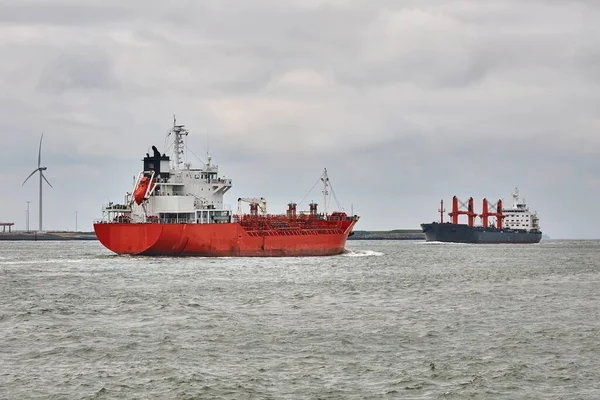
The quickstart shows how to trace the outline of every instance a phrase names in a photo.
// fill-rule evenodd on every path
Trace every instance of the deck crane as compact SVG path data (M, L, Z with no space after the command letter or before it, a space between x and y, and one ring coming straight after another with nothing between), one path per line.
M259 207L262 215L267 215L267 210L266 199L262 198L238 198L238 213L240 216L243 214L242 209L242 202L246 202L250 204L250 215L257 215L258 209Z

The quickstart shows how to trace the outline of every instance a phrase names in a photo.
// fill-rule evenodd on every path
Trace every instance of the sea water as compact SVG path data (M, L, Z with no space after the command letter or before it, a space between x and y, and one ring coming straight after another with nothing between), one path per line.
M471 245L426 243L421 241L349 241L344 255L319 258L160 258L116 256L95 241L74 242L0 242L0 399L155 399L225 398L230 399L595 399L600 396L600 241L544 241L535 245Z

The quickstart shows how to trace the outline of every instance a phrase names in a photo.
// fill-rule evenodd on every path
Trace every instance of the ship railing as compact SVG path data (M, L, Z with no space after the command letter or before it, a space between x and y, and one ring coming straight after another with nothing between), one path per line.
M319 220L342 221L350 221L360 219L357 215L352 216L330 215L326 217L322 213L314 215L307 213L298 213L294 216L290 216L287 214L268 214L264 215L260 214L255 215L246 213L244 214L234 214L233 219L238 222L257 220L268 221L281 221L298 220L303 221L313 219Z
M272 229L293 230L303 228L305 223L310 223L310 221L324 221L324 218L309 218L309 216L304 216L293 218L283 214L271 214L263 216L259 215L258 216L247 214L241 216L237 215L225 216L215 216L209 221L197 220L194 218L160 218L157 216L149 216L144 220L136 218L131 218L127 215L121 214L106 218L94 220L94 223L123 223L124 221L134 223L167 224L179 224L184 223L193 224L216 223L241 223L242 225L255 226L257 222L263 227L260 229ZM357 220L358 216L349 216L344 219L333 219L330 221L346 221Z
M225 179L221 178L219 179L208 179L207 182L210 183L217 183L228 184L232 184L232 179Z
M175 218L154 218L150 217L145 220L131 219L127 220L116 217L109 219L99 219L93 220L95 224L125 223L160 224L180 224L184 223L191 224L214 223L225 223L229 222L229 218L216 218L212 221L206 222L197 221L193 219Z
M105 219L94 219L93 222L95 224L108 224L117 223L119 222L113 219L109 219L103 218Z
M102 205L103 210L109 211L122 212L130 211L132 209L126 204L119 204L110 203L106 204Z
M237 221L250 220L256 219L265 220L284 220L295 219L299 220L318 219L324 219L323 214L311 215L307 213L297 213L295 217L289 216L286 214L251 214L246 213L242 214L235 214L233 218Z
M181 223L192 224L227 223L232 222L228 216L213 216L209 221L199 219L189 218L165 218L149 217L144 221L140 221L140 223L161 224L183 224Z

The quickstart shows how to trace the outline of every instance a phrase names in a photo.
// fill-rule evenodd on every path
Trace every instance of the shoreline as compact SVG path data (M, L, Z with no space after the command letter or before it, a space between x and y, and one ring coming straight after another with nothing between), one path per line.
M0 233L0 241L60 241L83 240L98 240L94 232L83 232L51 231L39 233L31 230L31 232L12 232ZM403 230L381 231L368 231L360 230L353 233L347 240L425 240L425 234L418 230Z
M98 240L94 232L66 232L62 231L52 232L53 231L45 232L37 232L33 231L31 232L20 232L0 233L0 241L58 241L81 240Z

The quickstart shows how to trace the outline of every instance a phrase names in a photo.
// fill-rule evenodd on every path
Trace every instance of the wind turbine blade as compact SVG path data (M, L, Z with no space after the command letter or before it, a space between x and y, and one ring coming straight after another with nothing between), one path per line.
M39 170L37 169L33 171L25 180L22 185L23 186L30 177L31 179L31 175L32 176Z
M50 183L46 178L42 172L40 170L40 173L43 178L47 183L50 187L53 187Z
M40 139L39 151L38 158L38 169L41 165L41 148L42 146L43 132Z

